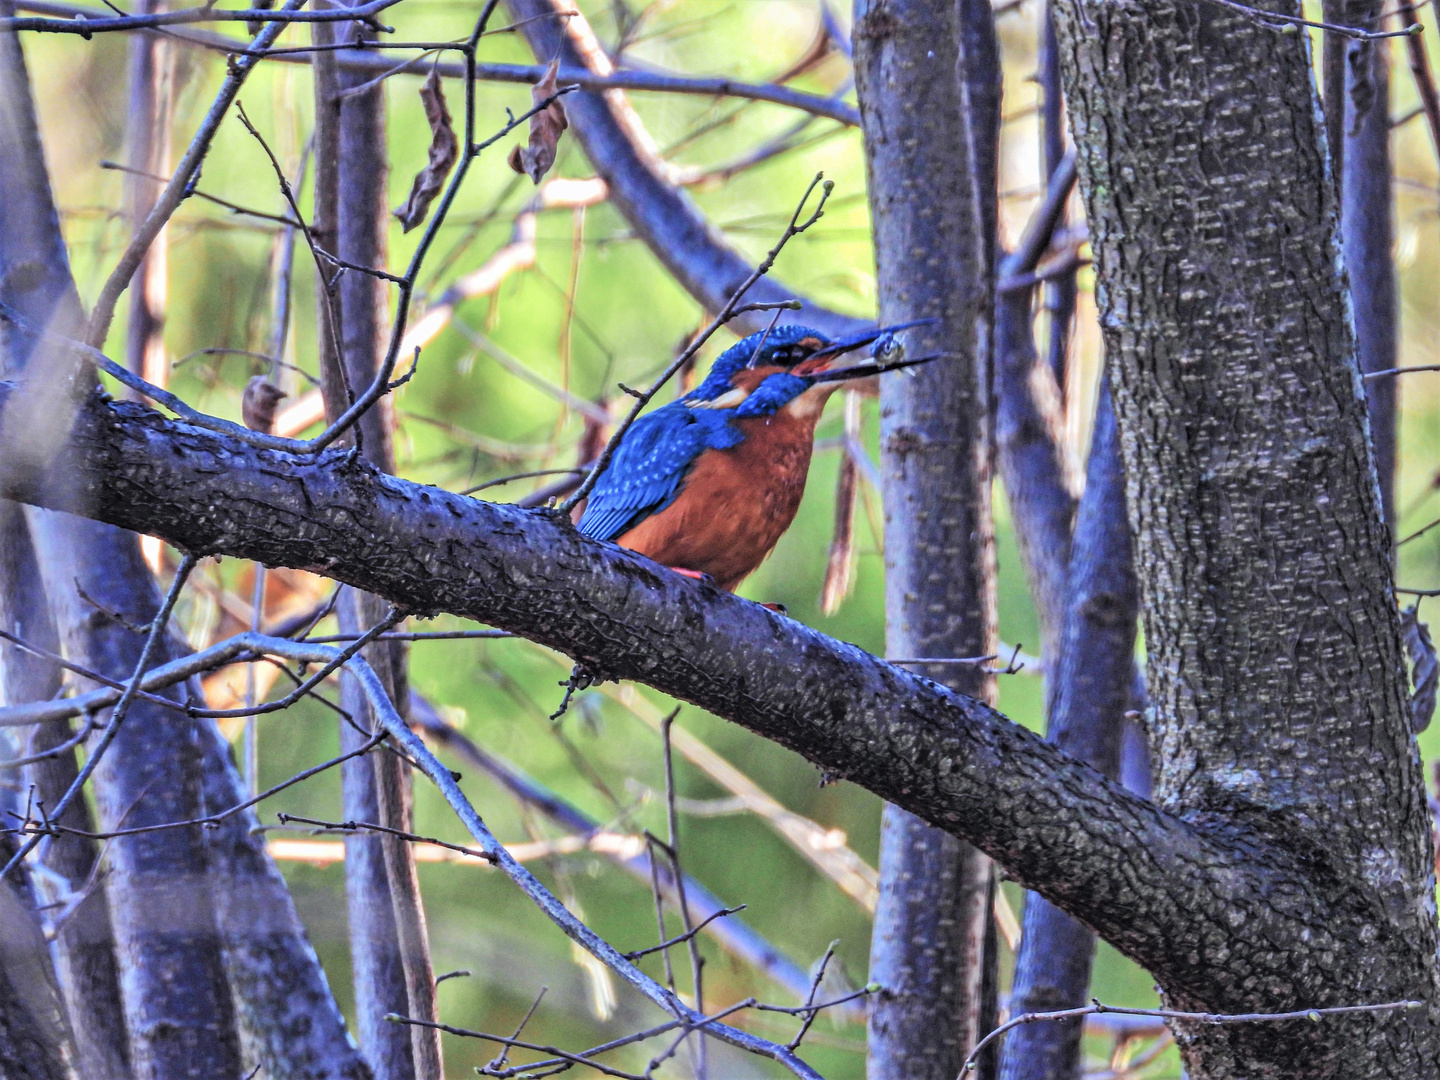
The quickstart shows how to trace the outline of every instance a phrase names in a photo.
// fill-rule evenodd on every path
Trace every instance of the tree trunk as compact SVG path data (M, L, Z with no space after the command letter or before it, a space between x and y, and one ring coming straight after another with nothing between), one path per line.
M137 172L126 175L127 210L132 230L142 223L162 190L163 182L153 178L169 176L174 64L173 43L158 35L136 34L129 39L129 97L126 121L127 157L129 167ZM162 229L137 269L130 284L129 316L125 328L125 361L130 370L156 385L165 386L169 375L164 349L164 329L167 294L168 229ZM153 0L141 0L136 13L151 13L161 7Z
M121 988L136 1075L147 1080L236 1075L240 1069L239 1050L209 888L208 861L199 825L113 838L107 850L108 890L116 935ZM135 537L97 523L66 515L37 513L30 519L40 565L66 657L114 679L127 679L133 674L145 637L135 630L154 618L161 602ZM138 699L94 774L94 792L101 828L107 831L189 820L200 816L198 757L190 720L181 713ZM163 641L156 662L167 660L171 651Z
M431 1021L437 1020L433 972L412 849L400 838L357 833L346 837L347 892L361 1039L378 1080L420 1079L443 1075L438 1029L387 1023L384 1015L392 1012ZM353 265L384 268L388 246L388 167L383 86L345 95L368 78L343 71L321 79L317 68L317 96L334 90L336 106L316 105L323 122L317 135L317 179L327 176L322 191L334 200L322 214L333 226L337 255ZM346 270L339 279L339 355L322 354L327 414L333 421L349 404L332 391L338 381L358 396L374 378L388 342L387 283L371 275ZM410 831L411 782L408 767L393 753L378 751L342 764L345 817ZM356 433L364 458L385 472L393 472L393 399L384 397L358 421ZM373 645L365 652L402 715L409 706L403 643ZM356 750L376 724L368 702L351 675L342 676L342 704L355 723L340 723L341 751ZM342 633L360 634L384 617L389 605L377 597L347 590L337 608ZM343 24L334 33L351 40L363 35L359 24Z
M124 1017L117 1005L120 998L113 934L103 877L93 877L97 855L95 842L84 836L63 833L44 840L37 856L48 872L35 883L45 903L61 905L55 935L55 961L75 1046L75 1068L83 1080L120 1080L130 1075ZM59 648L22 507L0 502L0 623L26 642L54 652ZM9 703L50 698L60 692L60 667L11 645L0 644L4 670L0 672L0 695ZM25 783L44 806L55 807L78 773L73 749L25 766ZM36 756L67 743L74 734L66 721L38 725L21 745L25 756ZM76 800L58 820L71 829L94 830L86 802Z
M346 1032L345 1024L281 873L267 854L257 815L248 809L230 817L206 834L211 859L217 917L247 1060L274 1080L371 1080L371 1072ZM231 758L231 750L212 720L196 720L196 732L200 747L203 794L206 814L217 814L249 799L249 790Z
M881 0L857 4L854 39L876 246L882 323L936 317L938 325L915 333L917 349L950 351L948 363L921 369L917 378L882 382L881 436L885 513L887 648L891 654L909 657L973 656L993 652L996 643L993 527L989 502L991 447L988 407L992 334L994 145L999 99L970 102L969 87L987 77L998 86L994 57L963 38L967 4ZM871 977L884 987L869 1006L869 1074L872 1080L952 1080L971 1047L989 1028L983 1012L986 937L992 888L990 860L974 848L891 804L884 811L880 861L880 897L872 940ZM925 673L970 694L993 701L995 684L982 668L933 664Z
M1367 908L1368 918L1298 965L1260 936L1235 937L1224 945L1234 1011L1414 997L1429 1003L1421 1014L1354 1018L1306 1031L1281 1025L1179 1028L1182 1051L1192 1078L1431 1075L1440 1055L1430 823L1406 705L1407 689L1382 516L1337 254L1335 192L1327 174L1306 39L1215 6L1068 0L1057 8L1068 95L1099 274L1097 289L1122 439L1145 614L1157 801L1195 823L1225 819L1315 872L1315 887L1333 914ZM1161 980L1169 1002L1189 1009L1197 997ZM1176 952L1211 948L1199 928Z
M1123 715L1131 703L1138 599L1131 557L1119 443L1107 382L1101 381L1085 493L1080 504L1072 550L1063 639L1057 654L1050 654L1053 688L1047 734L1061 748L1114 778L1119 772ZM1021 947L1011 995L1011 1015L1074 1008L1086 1004L1095 944L1094 933L1037 895L1026 899ZM1002 1054L1001 1080L1071 1080L1080 1076L1082 1021L1078 1020L1023 1026L1008 1036Z

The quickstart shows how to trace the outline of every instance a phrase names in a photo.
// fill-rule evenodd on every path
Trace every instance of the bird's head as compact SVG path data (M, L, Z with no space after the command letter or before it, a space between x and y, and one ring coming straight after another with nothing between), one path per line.
M722 353L717 359L706 379L687 396L687 401L712 402L730 395L740 386L747 390L771 373L784 372L803 377L831 371L838 375L844 370L831 367L844 355L867 345L892 342L897 332L934 321L925 319L833 337L806 326L786 325L749 335ZM865 371L856 371L864 376L876 373L867 366Z

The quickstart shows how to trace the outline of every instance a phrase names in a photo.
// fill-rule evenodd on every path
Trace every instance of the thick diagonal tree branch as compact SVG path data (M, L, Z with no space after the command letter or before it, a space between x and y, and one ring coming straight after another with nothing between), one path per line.
M1162 980L1216 1009L1227 1009L1240 995L1223 962L1203 944L1211 933L1224 937L1233 918L1276 943L1273 1000L1282 1005L1296 975L1324 963L1326 943L1352 939L1377 916L1363 896L1330 894L1277 851L1219 823L1198 829L1124 790L979 702L958 695L754 604L671 573L632 553L587 539L545 513L480 502L384 475L336 450L312 459L259 450L128 403L91 400L81 404L62 457L40 472L4 454L27 412L8 384L0 395L0 496L83 513L156 535L191 552L224 554L324 573L421 614L444 611L490 623L560 650L612 678L634 678L744 725L986 850L1017 879L1091 926ZM1316 993L1338 1003L1346 987Z

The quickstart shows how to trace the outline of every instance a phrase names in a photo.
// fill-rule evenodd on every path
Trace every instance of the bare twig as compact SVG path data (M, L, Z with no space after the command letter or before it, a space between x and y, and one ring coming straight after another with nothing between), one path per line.
M1420 25L1416 8L1408 4L1401 7L1398 13L1409 34L1406 45L1410 68L1427 122L1434 152L1440 156L1440 99L1430 67L1424 39L1419 35Z
M470 152L462 154L459 163L403 278L385 275L398 283L400 294L389 348L374 381L347 410L314 439L299 441L256 432L236 423L201 413L175 395L136 376L107 357L97 347L38 327L9 305L0 302L0 316L26 332L66 344L80 357L132 389L144 394L198 427L225 434L254 447L298 454L315 454L333 444L389 390L416 278L438 230L474 157L574 87L563 87L479 144L470 144ZM467 140L473 138L473 83L467 90ZM111 314L118 294L111 301Z
M121 694L106 726L76 777L59 801L49 812L50 819L58 820L79 794L114 740L140 688L141 679L149 667L152 655L165 633L171 614L185 583L199 560L188 552L182 559L175 576L159 610L151 622L133 673ZM1 881L44 839L42 834L30 837L0 870Z
M457 494L470 495L492 487L504 485L518 480L542 476L559 475L581 475L583 470L575 468L555 468L536 470L509 475L484 482L462 490Z
M1312 20L1254 7L1232 0L1209 0L1209 2L1231 9L1245 15L1261 25L1285 33L1295 27L1305 27L1324 30L1345 37L1366 41L1417 35L1422 31L1418 23L1396 31L1370 31L1346 25Z
M284 697L276 701L237 709L210 709L194 708L190 710L193 715L215 718L230 718L252 716L286 709L327 678L363 648L405 617L404 611L393 606L387 616L353 641L344 650L337 650L335 657L328 662L314 675L307 679Z
M496 860L486 852L469 847L417 834L376 823L355 821L334 822L283 813L279 813L276 819L282 823L294 822L315 826L317 832L351 832L362 831L393 836L409 842L427 844L452 850L493 864ZM383 740L385 734L381 733L372 742L377 743Z
M1024 1014L1007 1021L979 1040L964 1063L959 1080L976 1068L979 1056L986 1046L1018 1026L1038 1022L1063 1020L1104 1013L1149 1017L1208 1025L1221 1025L1308 1020L1317 1023L1329 1016L1423 1008L1424 1002L1408 1000L1379 1004L1340 1006L1276 1013L1217 1014L1160 1009L1146 1009L1109 1006L1093 999L1090 1005L1064 1010Z
M548 991L548 987L542 987L529 1008L518 1024L511 1038L518 1039L538 1008L545 995ZM511 1046L507 1044L502 1047L501 1053L484 1067L489 1071L497 1071L505 1068Z
M341 662L339 649L242 633L233 639L231 647L256 652L268 652L295 660L346 664L370 701L376 719L403 752L408 753L437 788L479 846L565 934L652 1001L693 1030L702 1025L716 1037L738 1047L775 1061L803 1080L821 1080L816 1072L783 1046L718 1023L685 1005L677 996L655 982L578 919L500 844L474 809L449 770L443 766L396 712L372 667L356 654Z
M734 316L741 299L752 286L769 272L780 252L793 237L808 230L823 216L825 204L833 188L833 181L825 181L822 172L817 174L805 191L783 234L764 259L734 293L716 317L637 399L627 416L616 428L586 479L556 510L557 516L567 516L591 492L610 462L624 436L646 406L675 373L685 366L714 333ZM800 218L817 186L821 188L821 194L814 210L802 224Z
M601 74L582 67L561 66L558 81L588 90L620 89L712 97L731 97L785 106L854 127L859 125L858 110L835 96L809 93L773 83L750 83L725 77L689 76L629 70ZM334 46L342 52L338 66L349 71L372 72L380 79L399 74L428 74L430 67L423 54L397 65L372 50L415 47L430 52L457 46L452 42L371 42ZM19 9L53 13L47 24L57 24L61 32L152 31L157 28L143 25L115 26L105 12L85 6L32 0L15 5ZM240 41L201 31L166 35L180 42L244 57L265 58L290 63L308 64L316 46L281 48L244 47ZM475 77L483 81L532 84L544 77L545 65L477 63ZM442 62L437 68L443 78L464 78L463 64ZM339 21L331 14L301 12L285 21ZM285 20L284 12L270 12L271 21ZM224 15L248 18L248 12L230 11ZM0 20L0 33L12 22L32 20ZM128 16L132 19L155 18L151 16Z
M680 861L679 848L679 825L676 803L674 760L671 732L681 709L678 705L661 723L666 791L667 844L665 850L669 860L673 879L692 972L692 991L695 1010L704 1013L702 980L703 960L700 955L696 935L697 928L691 918L685 891L685 880ZM697 1080L706 1080L708 1058L705 1036L701 1031L696 1044L695 1072Z
M742 904L732 908L723 908L712 913L694 927L657 945L623 954L629 959L635 960L647 955L660 951L691 940L703 929L716 919L746 910L747 905Z
M187 197L194 197L229 210L233 213L270 221L283 225L292 227L299 226L300 222L286 216L253 209L194 188L187 193ZM131 175L161 182L168 182L170 178L107 160L101 160L98 166L102 169L122 172Z
M29 31L47 33L75 34L88 39L96 33L157 29L163 27L204 22L232 21L267 24L256 37L249 50L233 50L241 56L257 50L262 56L271 43L288 24L299 22L329 22L373 19L378 14L401 0L372 0L369 4L341 10L325 9L314 11L298 11L299 4L287 4L282 10L258 9L235 10L218 8L211 3L199 7L141 15L121 15L114 17L77 17L69 19L46 17L15 17L0 19L0 32Z
M258 58L242 57L232 61L225 81L192 140L175 172L135 234L96 298L84 335L85 342L96 348L103 346L118 301L155 238L188 193L220 124ZM307 15L313 19L330 13L297 11L305 0L286 0L282 11L268 13L268 22L255 37L253 45L267 48L284 29L290 19ZM44 22L66 23L59 20L0 19L0 31L9 23ZM161 12L153 15L128 17L138 19L161 19L182 14L177 12ZM374 4L390 5L398 0L374 0ZM81 20L69 20L70 32L77 32L74 27Z
M1394 376L1410 373L1440 371L1440 364L1433 364L1429 365L1423 365L1405 366L1363 373L1361 378L1368 380Z
M384 741L385 735L381 733L356 749L305 770L240 803L212 815L145 826L117 829L107 832L90 831L61 826L52 822L36 826L26 826L16 831L24 834L45 835L59 833L81 836L97 840L103 840L192 826L215 827L234 815L252 807L276 794L355 757L363 755ZM279 819L286 820L286 815L281 814Z

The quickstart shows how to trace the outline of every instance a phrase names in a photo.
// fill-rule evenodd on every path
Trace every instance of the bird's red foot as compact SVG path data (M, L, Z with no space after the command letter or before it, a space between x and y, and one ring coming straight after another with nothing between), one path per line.
M760 606L783 615L788 615L788 609L784 604L778 603L764 603Z
M709 584L714 584L714 578L709 574L679 567L669 567L675 572L681 575Z

